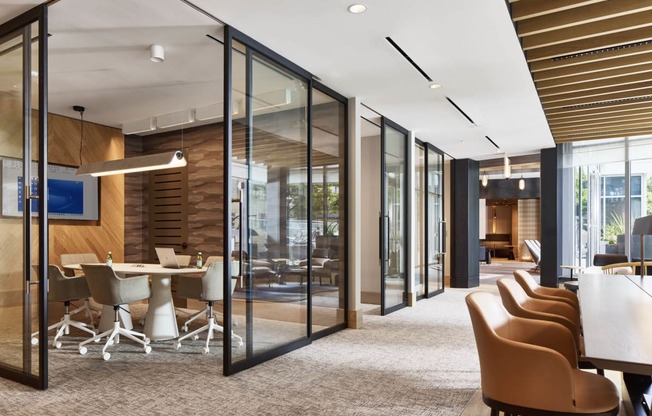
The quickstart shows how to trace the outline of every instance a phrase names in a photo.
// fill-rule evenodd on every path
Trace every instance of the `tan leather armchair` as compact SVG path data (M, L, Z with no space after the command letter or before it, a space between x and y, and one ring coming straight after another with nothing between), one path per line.
M544 287L539 285L534 279L530 273L524 270L517 270L513 272L513 274L516 281L525 291L530 297L546 300L554 300L564 302L574 307L579 315L579 302L576 294L569 290L565 289Z
M483 400L492 410L492 415L497 415L499 411L519 415L548 414L555 412L559 415L617 415L619 408L619 396L616 387L607 378L579 370L573 333L565 327L554 322L521 318L509 314L496 296L486 292L474 292L466 296L467 306L470 314L480 361Z

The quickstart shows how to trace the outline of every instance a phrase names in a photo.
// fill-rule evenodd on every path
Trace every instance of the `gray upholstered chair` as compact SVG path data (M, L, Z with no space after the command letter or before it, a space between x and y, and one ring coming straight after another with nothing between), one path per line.
M102 356L105 361L110 359L110 353L106 352L108 346L119 342L119 336L122 335L142 345L146 354L151 352L149 340L144 334L120 327L119 314L120 306L132 302L150 298L151 291L147 275L124 278L118 277L110 266L100 265L82 264L82 268L86 276L89 288L94 299L101 304L114 306L114 323L113 328L79 344L79 351L83 356L87 351L85 345L91 342L95 342L104 337L108 337L102 351Z
M49 288L48 299L49 302L63 302L65 307L64 316L60 321L48 327L47 331L58 329L54 337L52 345L56 348L61 348L62 344L59 338L65 334L69 334L70 327L74 327L95 336L95 331L92 325L92 317L89 311L87 299L91 295L84 275L71 277L64 276L58 266L49 264L48 269ZM70 319L72 316L77 314L85 310L91 318L91 325ZM84 305L70 312L70 307L71 301L84 300ZM32 334L31 345L38 345L38 332Z
M206 313L207 324L196 330L181 337L173 343L173 347L178 350L182 341L188 338L195 340L199 338L199 333L207 331L205 346L201 349L204 355L209 354L209 342L213 337L215 331L224 333L224 328L216 322L213 309L214 303L223 299L223 263L215 261L208 266L206 273L201 277L183 276L179 276L177 291L177 295L183 298L201 300L206 302L207 306L202 312ZM239 348L244 344L242 338L231 331L231 336ZM231 291L233 292L237 279L232 279ZM183 327L187 330L187 322Z
M617 388L610 380L602 376L583 371L578 368L577 355L573 336L567 328L555 322L513 316L505 309L496 296L486 292L473 292L465 298L470 315L480 362L482 399L492 410L492 415L497 415L500 410L507 414L532 415L618 415L620 400Z
M95 253L69 253L67 254L61 254L60 257L61 264L64 266L63 271L66 276L75 276L75 269L66 268L65 265L73 264L92 263L99 263L100 261Z

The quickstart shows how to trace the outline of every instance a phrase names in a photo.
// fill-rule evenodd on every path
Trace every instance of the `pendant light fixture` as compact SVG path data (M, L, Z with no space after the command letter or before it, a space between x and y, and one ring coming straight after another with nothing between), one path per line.
M488 176L485 170L481 176L481 182L483 187L487 187L488 183Z
M107 161L102 161L83 165L77 171L77 175L105 176L119 174L167 169L186 166L187 162L182 151L174 151L164 153Z
M505 179L509 179L511 176L511 168L509 160L505 152L504 157L504 172L503 172Z
M524 190L525 186L525 182L523 177L522 175L518 182L518 186L520 190Z

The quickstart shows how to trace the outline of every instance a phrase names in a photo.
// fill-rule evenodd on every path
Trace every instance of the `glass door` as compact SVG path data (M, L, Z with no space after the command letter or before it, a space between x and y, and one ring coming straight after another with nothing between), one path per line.
M381 124L381 138L382 172L383 180L381 192L381 216L380 221L381 239L381 314L390 313L407 305L407 281L406 277L407 263L407 215L408 217L406 180L407 174L407 130L390 121L383 117Z
M0 324L3 329L0 333L0 376L41 389L47 388L47 331L43 331L47 321L47 298L46 287L40 283L46 281L47 251L47 215L39 215L47 211L47 182L45 166L46 152L46 117L47 113L46 86L47 29L44 25L47 6L40 6L0 26L0 155L2 167L2 214L0 218L0 245L2 252L0 259Z
M427 147L427 199L426 203L427 229L426 233L427 237L426 252L427 264L427 281L426 296L430 297L442 292L444 289L444 266L446 231L446 223L443 216L443 154L439 152L429 144Z

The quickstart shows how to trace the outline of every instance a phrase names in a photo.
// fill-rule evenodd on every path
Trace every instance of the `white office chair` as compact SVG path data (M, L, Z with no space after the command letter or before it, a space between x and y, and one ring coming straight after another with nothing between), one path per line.
M68 335L71 327L77 328L94 336L96 335L93 325L92 318L88 307L87 298L90 297L90 292L84 275L71 277L64 276L60 269L55 265L49 265L48 270L49 288L48 301L53 302L63 302L65 307L64 316L60 321L48 327L47 331L58 329L55 335L52 343L53 347L59 349L63 345L59 339L63 334ZM91 319L91 325L71 319L72 316L84 311L87 312ZM85 300L84 305L70 312L70 303L77 300ZM32 345L38 345L38 337L39 331L32 334L31 341Z
M205 274L201 278L197 277L179 276L177 291L177 295L184 298L202 300L207 303L206 308L199 313L206 314L207 324L196 330L181 337L172 344L177 351L180 347L182 341L188 338L195 340L199 338L199 333L207 331L205 346L201 349L204 355L209 354L209 342L213 338L215 331L224 333L224 328L216 322L213 310L213 306L216 301L223 300L223 263L215 261L210 264ZM238 348L244 344L242 338L231 331L231 338L236 341ZM237 279L232 279L232 285L231 290L234 290ZM187 330L187 322L183 327ZM196 315L191 319L195 319Z
M148 339L145 334L126 329L120 326L119 311L121 305L140 300L147 299L151 296L151 290L149 284L149 277L145 275L126 278L118 277L110 266L83 264L82 267L87 278L88 285L93 298L102 304L114 306L114 321L113 328L79 344L79 351L83 356L87 351L85 345L91 342L95 342L104 337L108 338L102 350L102 356L105 361L110 359L110 353L106 352L107 347L114 343L119 344L120 334L142 345L146 355L151 352Z

